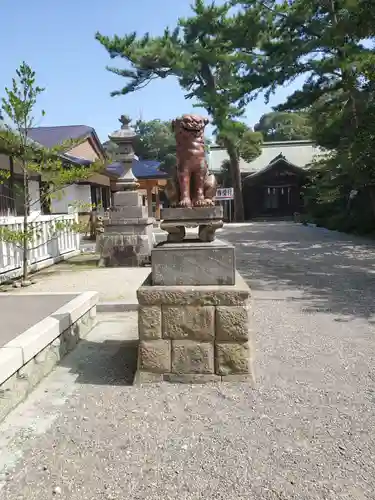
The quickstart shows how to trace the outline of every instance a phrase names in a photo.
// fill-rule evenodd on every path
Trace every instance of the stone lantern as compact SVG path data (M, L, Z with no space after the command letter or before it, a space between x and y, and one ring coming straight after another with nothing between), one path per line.
M121 129L109 135L109 139L117 146L113 159L124 167L122 175L116 180L112 189L114 191L112 208L110 208L108 220L104 221L104 233L99 236L97 242L97 251L100 255L99 265L107 267L123 266L128 267L138 266L149 262L153 240L153 217L148 217L147 208L143 204L141 195L138 191L139 185L132 171L132 164L134 157L133 143L136 136L135 132L129 125L131 120L124 115L120 117Z
M114 154L114 160L123 165L124 171L120 178L116 180L115 184L113 187L113 191L121 191L138 189L139 185L134 176L132 170L132 164L134 157L134 153L133 142L137 136L135 131L130 125L130 120L126 115L122 115L119 120L121 124L121 128L108 136L111 142L116 145L116 150Z

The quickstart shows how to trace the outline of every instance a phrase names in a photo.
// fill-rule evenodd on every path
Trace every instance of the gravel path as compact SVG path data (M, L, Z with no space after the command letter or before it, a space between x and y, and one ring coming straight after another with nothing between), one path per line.
M220 236L236 243L239 269L250 280L254 293L253 322L256 333L258 386L254 391L245 384L197 386L159 385L139 388L128 385L135 367L136 318L133 313L105 319L64 362L0 428L0 468L3 472L3 488L0 495L5 500L45 500L54 495L71 500L106 499L148 499L302 500L375 499L375 395L374 294L375 246L363 240L286 223L228 226Z

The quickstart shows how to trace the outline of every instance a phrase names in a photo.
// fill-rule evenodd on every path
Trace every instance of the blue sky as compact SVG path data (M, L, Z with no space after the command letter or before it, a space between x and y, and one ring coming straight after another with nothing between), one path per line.
M163 0L159 2L152 0L65 0L61 2L42 0L0 0L1 29L0 34L0 96L4 95L4 87L9 85L20 63L24 60L35 70L38 84L46 88L39 101L36 115L39 119L41 109L45 110L46 116L37 120L40 126L85 124L94 127L102 141L106 140L109 133L118 128L118 117L123 113L135 118L141 117L146 120L156 118L168 120L184 112L192 111L192 102L184 99L183 92L173 78L152 83L145 89L127 96L110 97L110 92L121 87L125 80L105 70L107 64L121 65L121 60L111 61L107 53L94 37L96 30L106 35L121 35L134 31L142 34L147 31L154 35L160 34L166 25L173 27L178 18L189 14L190 0ZM279 90L267 107L262 98L248 106L245 120L252 126L262 114L271 110L271 106L283 101L293 90L293 86Z

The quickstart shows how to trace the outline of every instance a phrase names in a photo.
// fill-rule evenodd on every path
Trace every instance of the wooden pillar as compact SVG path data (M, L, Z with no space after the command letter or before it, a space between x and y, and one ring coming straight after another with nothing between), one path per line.
M160 186L156 185L156 212L155 216L157 220L160 220L160 212L161 208L160 204L159 187Z
M152 202L152 192L153 188L151 183L147 182L146 186L147 192L147 197L148 211L148 215L149 217L153 217Z

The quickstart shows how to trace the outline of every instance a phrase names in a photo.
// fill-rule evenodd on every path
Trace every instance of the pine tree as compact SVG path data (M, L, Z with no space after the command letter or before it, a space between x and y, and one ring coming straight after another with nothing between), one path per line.
M235 220L243 220L243 202L238 150L233 139L233 122L243 115L248 99L244 97L244 92L249 93L249 79L245 88L242 79L244 60L250 65L251 60L258 57L254 52L263 26L258 14L253 16L251 33L247 35L247 45L253 47L246 54L238 51L233 45L229 37L235 25L237 14L231 11L231 2L218 6L213 3L207 6L203 0L195 0L191 17L179 20L177 27L173 31L167 28L161 37L152 37L148 34L139 38L135 32L122 37L116 36L111 38L97 33L96 38L107 50L112 58L122 58L131 65L131 69L107 68L112 72L127 79L127 83L121 90L112 92L112 95L125 95L143 88L156 78L176 77L187 99L194 99L199 107L204 107L212 119L213 124L218 130L229 155L231 177L235 195Z

